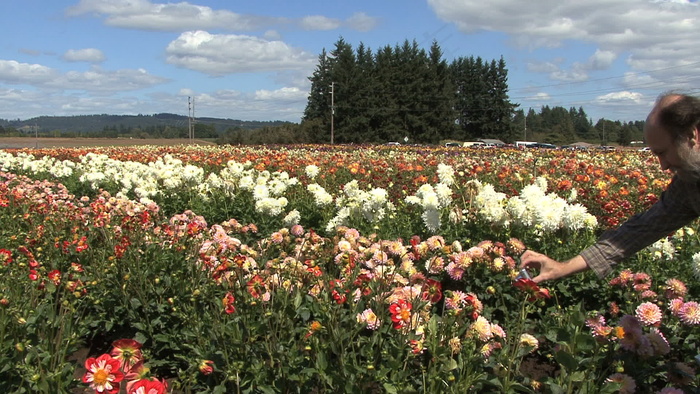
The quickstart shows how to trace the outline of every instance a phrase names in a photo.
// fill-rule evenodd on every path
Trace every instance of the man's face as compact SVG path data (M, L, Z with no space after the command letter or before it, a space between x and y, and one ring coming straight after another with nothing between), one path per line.
M696 181L700 180L700 144L698 144L698 129L695 130L695 138L691 139L687 138L682 138L677 144L672 138L668 132L660 127L652 120L648 120L645 129L645 134L650 150L658 157L662 170L669 170L677 174L680 179L687 181Z

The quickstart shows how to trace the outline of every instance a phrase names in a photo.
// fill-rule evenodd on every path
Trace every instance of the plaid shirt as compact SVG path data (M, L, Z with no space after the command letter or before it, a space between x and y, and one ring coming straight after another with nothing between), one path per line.
M674 177L671 183L661 196L660 200L645 212L633 216L616 229L605 231L595 244L587 248L580 254L589 266L601 279L612 272L612 266L629 257L645 247L674 232L700 216L700 182L685 182Z

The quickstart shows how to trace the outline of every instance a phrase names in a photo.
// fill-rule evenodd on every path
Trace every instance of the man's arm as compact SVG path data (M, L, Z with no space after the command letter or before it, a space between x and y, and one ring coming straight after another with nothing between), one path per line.
M606 231L595 244L585 249L575 257L565 262L559 262L539 253L527 251L521 256L521 267L531 267L540 269L540 274L534 278L536 282L557 279L586 270L591 269L601 278L607 276L612 270L613 265L627 258L647 246L687 224L698 217L698 209L697 201L688 201L699 196L698 184L684 183L675 178L673 182L661 196L660 200L645 212L634 216L617 229Z

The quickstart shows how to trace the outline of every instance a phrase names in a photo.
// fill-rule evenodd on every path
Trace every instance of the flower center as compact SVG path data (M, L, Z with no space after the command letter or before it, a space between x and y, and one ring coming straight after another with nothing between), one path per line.
M109 372L104 369L100 369L94 373L93 376L93 380L96 384L100 385L103 385L108 382Z

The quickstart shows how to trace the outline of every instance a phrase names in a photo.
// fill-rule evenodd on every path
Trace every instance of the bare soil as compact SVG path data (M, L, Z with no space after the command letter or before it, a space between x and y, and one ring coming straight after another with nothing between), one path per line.
M141 139L119 138L44 138L22 137L0 137L0 149L15 149L28 148L32 149L39 148L64 148L87 147L122 146L131 146L154 145L166 146L179 145L216 145L212 142L202 140L178 139Z

